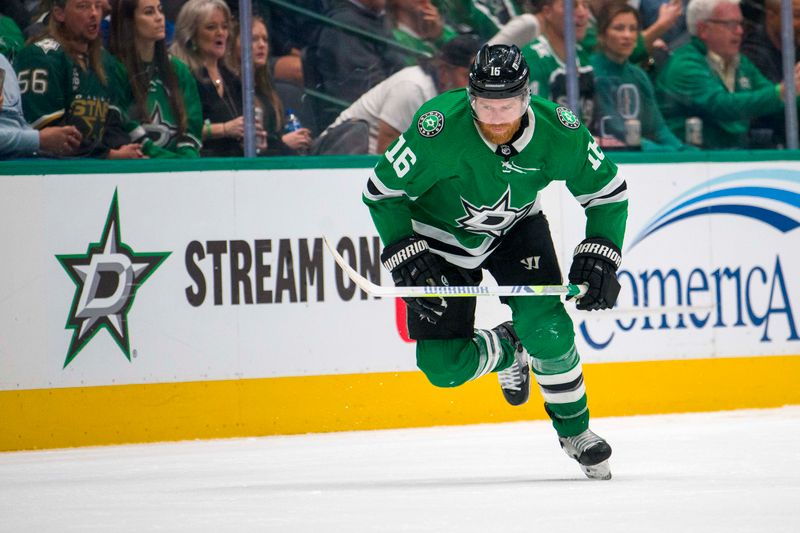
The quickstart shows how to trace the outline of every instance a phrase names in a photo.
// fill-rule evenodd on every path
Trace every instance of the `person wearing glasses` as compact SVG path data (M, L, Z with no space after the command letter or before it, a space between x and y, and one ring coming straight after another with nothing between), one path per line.
M656 96L668 126L677 137L684 138L687 118L696 117L702 119L702 147L710 149L749 148L749 131L751 121L758 117L775 113L783 110L784 82L772 83L740 51L744 35L743 18L738 0L691 0L688 6L687 23L692 40L676 50L656 80ZM800 69L796 66L794 72L795 84L800 83Z

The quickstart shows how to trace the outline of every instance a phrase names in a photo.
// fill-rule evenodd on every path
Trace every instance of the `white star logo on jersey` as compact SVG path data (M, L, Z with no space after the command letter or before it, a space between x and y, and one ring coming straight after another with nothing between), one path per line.
M50 38L46 38L36 42L35 45L42 49L45 54L51 51L57 50L60 46L59 42L54 39Z
M476 207L461 197L461 201L467 215L457 220L460 226L470 232L487 234L496 237L500 237L515 225L517 221L527 216L533 207L534 201L520 208L513 208L510 204L510 185L495 205Z
M166 145L171 137L177 133L177 128L164 119L164 115L159 103L156 102L148 124L143 125L148 137L153 141L156 146L162 147Z

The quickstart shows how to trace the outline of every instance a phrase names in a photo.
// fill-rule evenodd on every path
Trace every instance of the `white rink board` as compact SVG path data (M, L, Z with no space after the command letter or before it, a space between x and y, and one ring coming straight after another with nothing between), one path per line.
M0 237L6 257L0 264L0 390L349 373L405 371L414 370L414 345L403 341L396 329L394 301L367 300L339 289L353 285L336 279L333 259L320 248L322 236L368 246L366 257L357 252L358 264L377 263L376 233L360 197L369 168L96 175L0 176L0 222L5 230ZM578 345L586 362L800 354L798 332L800 252L800 162L628 165L621 167L628 180L631 203L622 273L621 307L643 306L646 287L649 307L661 304L658 278L645 284L643 276L672 273L665 283L665 305L685 305L688 293L694 305L716 305L719 285L720 307L702 312L645 320L643 316L575 313ZM101 328L65 367L74 329L65 329L77 287L55 256L88 256L89 244L100 242L115 191L118 195L120 240L135 254L171 253L138 288L126 314L130 362L107 328ZM544 205L566 270L571 249L582 238L584 215L561 183L545 191ZM494 299L483 299L477 325L490 327L507 317L507 311ZM302 282L303 250L323 272L322 298L318 298L319 278ZM238 284L239 304L233 304L230 261L232 245L236 250L242 280ZM186 291L197 294L199 277L206 283L206 294L192 305ZM630 247L651 221L667 223ZM217 254L216 284L213 249L224 245L226 252ZM658 220L655 216L675 206L675 211ZM381 282L388 285L390 277L383 271Z

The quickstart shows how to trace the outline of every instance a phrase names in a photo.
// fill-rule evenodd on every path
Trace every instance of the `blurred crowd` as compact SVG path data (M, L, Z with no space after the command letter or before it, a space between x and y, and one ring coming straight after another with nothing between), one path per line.
M251 28L238 27L238 0L2 0L0 12L0 158L185 158L243 156L245 127L242 91L241 31L250 32L255 83L255 143L258 156L382 153L410 124L419 105L439 93L465 86L471 61L482 43L517 44L530 66L532 94L567 105L565 11L564 0L294 0L254 0ZM800 84L800 66L796 66L789 81L782 75L781 0L574 0L572 15L577 55L579 110L582 119L605 150L676 151L706 149L767 149L785 146L784 82ZM800 36L800 0L792 0L795 47Z

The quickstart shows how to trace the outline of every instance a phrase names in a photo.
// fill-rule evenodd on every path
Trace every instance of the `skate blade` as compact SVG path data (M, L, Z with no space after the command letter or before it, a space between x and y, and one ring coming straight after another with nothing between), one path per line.
M606 460L594 465L589 466L585 465L581 465L581 468L589 479L605 480L610 480L612 477L608 460Z

